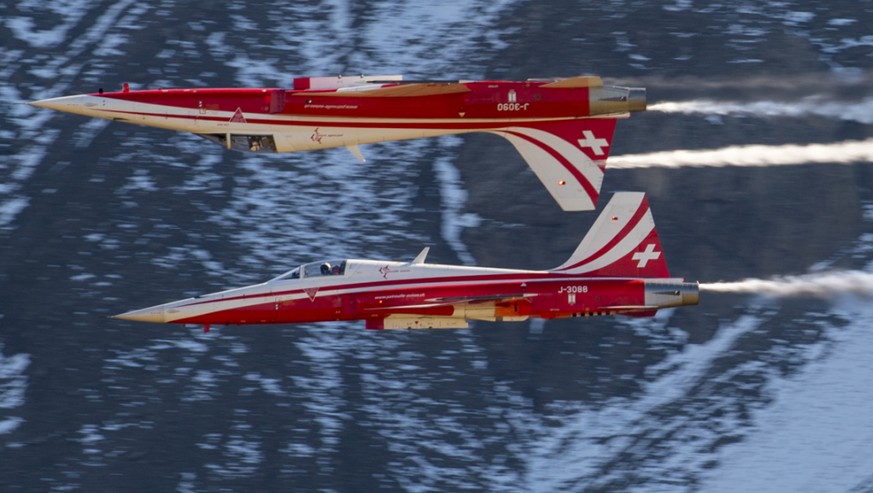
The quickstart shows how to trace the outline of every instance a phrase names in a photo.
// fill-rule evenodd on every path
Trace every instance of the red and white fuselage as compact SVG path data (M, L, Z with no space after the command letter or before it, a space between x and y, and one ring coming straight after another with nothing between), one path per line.
M199 134L232 149L259 152L297 152L347 146L359 160L364 160L358 145L475 132L489 132L504 137L513 144L564 210L590 210L595 207L617 118L625 118L632 112L646 109L645 90L603 85L599 77L579 77L559 80L430 82L403 83L400 76L295 78L293 88L223 88L128 90L69 96L31 102L36 106L94 117Z
M547 319L599 315L650 316L659 309L698 303L698 283L687 283L669 276L647 201L642 193L617 193L612 199L569 260L557 268L545 271L517 270L426 264L427 248L411 262L363 260L330 260L305 264L265 283L182 300L121 314L116 318L152 322L194 324L253 324L364 320L368 329L433 328L460 328L468 326L468 321L521 321L532 317Z

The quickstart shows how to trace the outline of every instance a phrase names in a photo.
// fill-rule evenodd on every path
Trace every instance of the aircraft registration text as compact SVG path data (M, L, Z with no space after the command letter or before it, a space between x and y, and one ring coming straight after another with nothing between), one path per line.
M497 103L497 111L526 111L531 103Z

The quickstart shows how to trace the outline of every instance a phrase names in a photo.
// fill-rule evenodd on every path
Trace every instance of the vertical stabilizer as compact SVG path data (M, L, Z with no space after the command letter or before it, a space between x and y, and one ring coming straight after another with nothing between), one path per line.
M563 210L570 211L594 210L598 200L604 172L616 124L616 118L589 118L525 123L491 132L506 138L515 147Z
M658 278L668 278L669 274L667 266L646 196L641 192L619 192L613 196L568 261L553 270L555 272L596 276Z

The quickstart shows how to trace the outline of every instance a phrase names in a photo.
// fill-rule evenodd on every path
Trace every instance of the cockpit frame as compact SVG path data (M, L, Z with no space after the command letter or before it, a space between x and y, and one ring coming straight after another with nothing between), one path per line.
M298 279L319 277L326 276L340 276L345 275L347 260L327 260L307 263L299 266L277 277L270 280L269 282L294 280Z

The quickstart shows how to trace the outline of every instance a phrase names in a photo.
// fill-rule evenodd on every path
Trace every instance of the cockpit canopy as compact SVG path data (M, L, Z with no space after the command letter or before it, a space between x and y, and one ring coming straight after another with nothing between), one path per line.
M346 264L346 260L331 260L327 261L312 262L302 265L286 273L271 280L271 282L283 280L289 280L325 276L339 276L345 274Z

